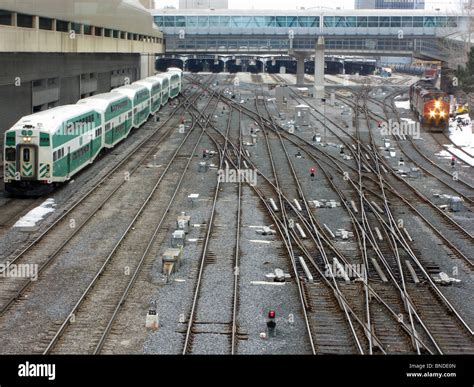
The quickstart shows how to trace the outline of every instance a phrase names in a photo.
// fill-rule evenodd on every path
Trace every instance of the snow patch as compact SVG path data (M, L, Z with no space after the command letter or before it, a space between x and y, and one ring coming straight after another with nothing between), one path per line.
M32 210L22 217L15 223L13 227L16 228L33 227L40 221L48 215L49 213L54 212L55 203L54 199L48 199L37 207Z
M395 106L398 108L410 110L410 101L408 100L404 101L395 101Z

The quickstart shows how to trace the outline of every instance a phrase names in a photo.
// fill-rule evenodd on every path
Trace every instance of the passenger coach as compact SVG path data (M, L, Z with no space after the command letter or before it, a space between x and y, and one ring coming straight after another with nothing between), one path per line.
M85 167L93 162L102 149L113 147L128 136L133 128L138 128L148 120L150 114L154 114L172 98L176 98L182 90L182 73L180 69L170 68L168 72L149 77L131 84L120 87L109 92L82 99L75 105L68 105L54 108L23 117L10 129L6 131L4 145L4 179L6 192L21 196L37 196L49 192L58 184L66 182Z

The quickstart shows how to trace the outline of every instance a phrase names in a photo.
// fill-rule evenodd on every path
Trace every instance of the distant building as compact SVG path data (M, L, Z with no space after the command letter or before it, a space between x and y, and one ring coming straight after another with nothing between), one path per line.
M355 8L358 9L425 9L425 0L355 0Z
M228 0L179 0L179 9L212 9L210 8L217 9L228 9Z
M154 0L139 0L142 5L146 8L148 9L152 9L156 8L154 6Z

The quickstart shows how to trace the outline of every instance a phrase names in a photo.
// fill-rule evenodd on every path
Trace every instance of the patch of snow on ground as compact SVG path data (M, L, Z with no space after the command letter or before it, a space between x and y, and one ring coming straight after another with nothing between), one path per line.
M48 199L37 207L32 210L22 217L15 223L13 227L19 228L26 227L33 227L47 215L52 212L54 212L55 203L54 199Z
M410 110L410 101L408 100L404 101L395 101L395 106L398 108Z
M452 142L472 156L470 157L458 150L454 147L450 147L451 151L456 154L457 157L468 163L472 166L474 166L474 136L472 130L472 122L468 114L462 114L464 115L457 116L455 120L450 121L449 133L448 135ZM459 123L458 123L458 118L468 123L464 125Z

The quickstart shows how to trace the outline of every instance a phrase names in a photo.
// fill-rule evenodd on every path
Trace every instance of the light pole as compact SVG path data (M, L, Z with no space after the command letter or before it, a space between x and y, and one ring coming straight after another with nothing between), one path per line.
M322 98L321 101L323 104L323 108L324 124L324 137L322 145L325 146L326 144L326 110L326 98Z

